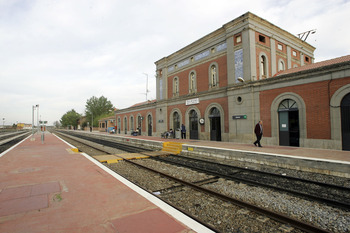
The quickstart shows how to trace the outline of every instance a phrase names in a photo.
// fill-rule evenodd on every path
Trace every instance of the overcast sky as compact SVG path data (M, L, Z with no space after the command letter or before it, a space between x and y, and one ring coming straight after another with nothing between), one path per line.
M174 1L160 0L0 0L0 124L11 125L15 123L32 123L32 106L38 104L41 119L49 121L50 125L68 111L74 109L79 113L84 113L86 101L93 96L99 97L103 95L117 108L124 108L146 100L146 74L148 74L148 82L149 88L148 99L156 99L155 82L155 61L171 54L200 38L219 28L224 24L249 11L285 30L295 35L313 29L317 29L316 33L309 36L307 42L316 47L315 61L321 61L350 54L350 31L348 25L350 21L350 0L344 0L255 0L251 1L221 0L212 1L204 0L180 0Z

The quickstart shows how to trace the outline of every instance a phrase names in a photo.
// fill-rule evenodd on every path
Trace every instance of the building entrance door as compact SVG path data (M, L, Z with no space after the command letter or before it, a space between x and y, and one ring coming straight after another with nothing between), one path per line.
M214 106L214 109L213 107L209 116L210 122L210 140L213 141L221 141L221 120L220 111L216 108Z
M152 116L150 115L148 115L148 136L152 136Z
M142 125L142 117L140 116L138 116L138 134L141 135Z
M190 130L190 139L198 139L198 116L196 111L195 110L191 110L189 114Z
M118 130L118 134L122 133L121 132L121 120L122 119L118 118L118 127L117 125Z
M342 99L341 104L341 119L342 137L342 149L345 150L350 151L350 93L349 93Z
M294 100L288 99L286 99L280 104L278 112L279 116L279 145L284 146L292 146L299 147L299 139L300 135L299 128L299 113L297 104Z
M124 121L124 133L127 134L127 119L125 116Z

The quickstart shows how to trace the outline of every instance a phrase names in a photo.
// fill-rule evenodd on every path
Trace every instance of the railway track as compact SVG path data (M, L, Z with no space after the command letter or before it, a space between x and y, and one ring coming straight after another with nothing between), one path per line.
M182 166L202 172L223 178L252 185L255 185L289 193L303 198L307 198L313 201L317 201L322 202L340 209L350 210L350 188L342 186L298 178L289 176L266 172L224 164L215 163L201 159L184 156L176 155L177 156L159 157L152 158L160 161L173 164L178 166Z
M198 180L194 182L189 182L178 178L168 174L164 173L158 169L153 169L147 166L142 165L137 162L126 160L127 163L142 169L144 169L155 174L163 179L165 178L171 180L172 184L168 184L161 188L155 189L154 187L151 192L159 194L162 193L166 193L165 190L179 189L181 187L188 187L188 189L194 190L197 192L214 197L227 204L228 203L235 205L237 209L237 207L251 211L259 215L267 217L274 220L269 221L275 221L283 224L286 226L292 226L295 228L305 232L329 232L329 231L302 221L295 219L283 214L279 213L254 205L239 200L215 191L202 187L205 184L216 182L220 176L212 176L208 178ZM112 143L109 140L105 146L109 147L118 145L123 147L126 151L135 153L135 147L128 148L127 149L128 145L117 143ZM105 143L105 140L95 139L90 139L86 135L82 137L85 140L95 143ZM220 230L216 229L209 225L204 223L206 225L214 230L219 232ZM138 148L137 150L141 151L145 149ZM180 195L191 195L186 193ZM299 232L298 230L290 232ZM133 182L139 183L137 180ZM105 153L110 154L109 151ZM98 150L102 150L99 147ZM113 167L114 166L110 167L114 170ZM216 207L221 209L222 207ZM121 147L116 147L119 149ZM72 139L72 136L69 137ZM199 196L202 194L198 194Z
M12 147L14 145L21 141L32 133L28 132L29 131L18 131L20 132L2 133L0 136L0 153L1 153Z

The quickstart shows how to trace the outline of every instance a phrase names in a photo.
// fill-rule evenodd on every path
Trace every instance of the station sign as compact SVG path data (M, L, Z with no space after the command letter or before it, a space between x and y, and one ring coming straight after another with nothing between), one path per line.
M247 115L235 115L231 117L233 118L231 119L247 119Z
M185 102L186 106L190 105L199 104L200 100L199 102L199 98L193 98L195 99L186 100L186 104Z

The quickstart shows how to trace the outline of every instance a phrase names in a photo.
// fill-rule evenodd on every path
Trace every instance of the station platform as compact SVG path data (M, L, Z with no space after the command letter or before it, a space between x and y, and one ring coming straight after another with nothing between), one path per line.
M182 144L182 154L202 155L219 158L250 162L258 165L263 164L278 167L313 172L350 178L350 151L297 147L279 146L263 145L263 147L256 147L253 142L249 144L245 143L238 143L217 141L213 141L186 139L168 139L151 136L135 136L120 134L107 134L109 133L95 131L91 132L79 131L82 132L109 137L116 137L120 140L125 142L139 144L148 144L150 143L162 145L166 142L174 141Z
M76 233L83 232L113 233L140 232L164 233L169 232L173 233L208 232L212 231L164 203L156 197L139 188L111 171L86 154L72 151L70 145L50 133L45 133L44 142L41 141L41 135L30 136L13 148L0 154L0 232L8 233L31 232L72 232Z

